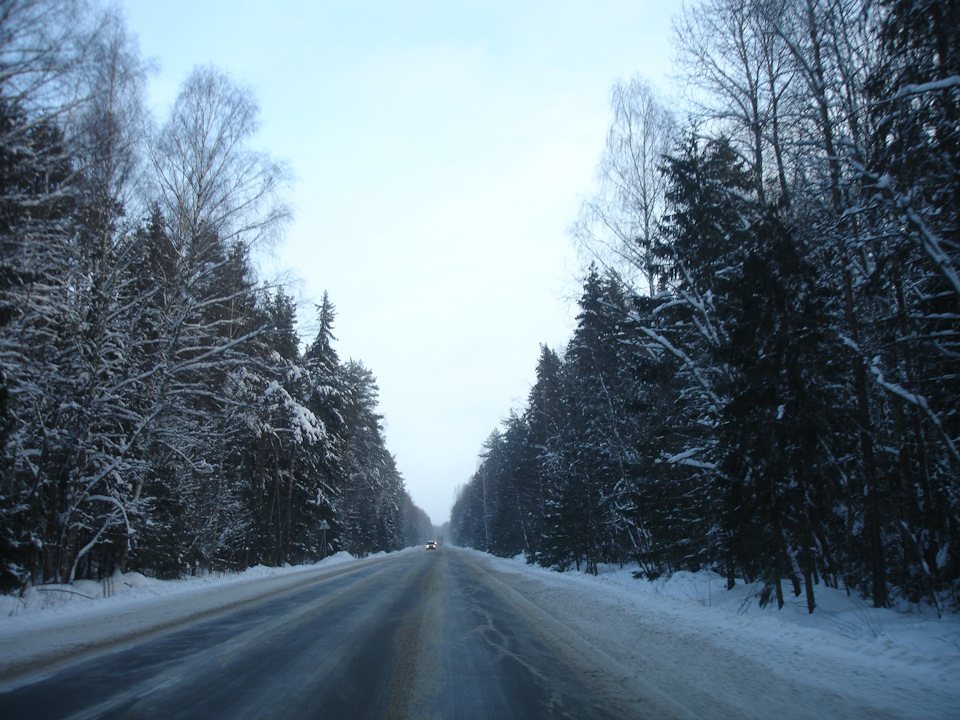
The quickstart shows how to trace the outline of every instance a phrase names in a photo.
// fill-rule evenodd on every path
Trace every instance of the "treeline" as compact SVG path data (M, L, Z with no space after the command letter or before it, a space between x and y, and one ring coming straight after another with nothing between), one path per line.
M0 523L0 588L9 592L30 583L104 577L119 568L167 578L199 570L311 561L341 548L356 554L401 548L432 533L428 517L412 502L385 443L374 375L359 362L340 360L333 345L334 307L326 296L318 310L317 335L306 348L296 328L295 305L287 290L258 281L252 253L281 236L288 213L280 198L288 175L283 165L251 147L259 108L249 92L212 67L198 68L183 85L166 121L155 128L142 103L148 69L120 19L77 0L8 0L0 14Z
M521 553L541 565L595 572L600 563L637 563L643 576L706 568L760 586L762 602L784 603L785 591L804 596L812 613L817 583L861 591L880 607L897 600L958 604L960 590L960 3L940 0L708 0L676 19L677 50L696 108L678 121L638 79L614 88L614 119L600 167L602 188L584 208L575 233L600 264L586 276L576 330L562 357L544 347L527 405L489 438L475 476L460 492L451 515L457 542L507 556Z

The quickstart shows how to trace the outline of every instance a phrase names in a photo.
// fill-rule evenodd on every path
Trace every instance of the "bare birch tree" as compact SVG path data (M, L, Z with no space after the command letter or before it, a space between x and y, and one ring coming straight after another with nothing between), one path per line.
M583 249L606 266L615 268L625 277L642 279L650 295L656 291L658 270L653 255L659 219L664 207L666 183L660 167L675 138L675 124L672 113L663 105L650 85L637 76L626 82L619 82L613 86L611 100L613 118L598 168L599 192L584 203L572 232Z

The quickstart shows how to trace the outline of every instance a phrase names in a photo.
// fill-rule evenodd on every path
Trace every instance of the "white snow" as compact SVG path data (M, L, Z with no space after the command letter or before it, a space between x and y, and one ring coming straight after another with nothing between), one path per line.
M811 698L798 695L796 688L811 689L854 707L881 708L878 717L952 720L960 716L960 617L950 614L939 620L931 610L907 605L894 610L875 609L856 596L818 585L816 613L808 615L804 597L790 599L783 610L757 607L756 589L742 584L727 592L724 578L712 573L681 573L651 582L633 579L632 568L602 567L599 578L574 572L559 573L525 564L521 559L501 559L473 551L467 551L496 583L530 608L530 617L550 615L550 631L568 635L572 645L591 645L593 656L606 658L596 674L621 675L650 692L683 699L676 716L731 717L729 708L750 693L769 693L770 701L741 717L817 717ZM315 565L278 568L257 567L238 574L165 581L152 580L135 573L117 575L101 584L83 580L70 587L33 589L22 600L0 595L0 679L14 666L54 667L59 657L100 641L122 642L231 605L235 605L362 564L389 561L396 553L357 560L342 552ZM778 679L776 688L765 686L757 674Z
M79 580L70 585L51 584L27 588L22 598L10 595L0 595L0 633L10 628L25 625L42 625L54 619L108 609L115 610L129 606L138 607L144 599L185 595L195 595L213 591L219 594L226 588L247 584L261 578L298 575L314 569L356 560L346 552L339 552L314 565L273 567L256 566L239 573L215 573L169 581L151 579L138 572L122 574L118 572L112 577L101 582Z
M69 585L49 585L28 589L23 598L0 594L0 688L7 675L27 669L34 670L56 667L61 660L98 645L124 643L217 611L307 583L338 570L346 563L365 563L382 561L383 552L358 561L342 551L314 565L274 568L257 566L240 573L199 576L173 581L162 581L148 578L139 573L117 574L101 582L82 580Z
M804 597L791 597L782 610L758 607L756 588L741 584L727 592L724 578L712 572L680 573L654 581L637 581L631 573L637 568L601 567L599 578L575 572L559 573L525 564L521 558L505 560L477 553L484 565L557 621L555 631L568 631L574 642L590 644L611 662L604 669L622 687L631 681L684 700L675 711L675 717L728 718L824 718L822 703L851 708L844 718L903 718L955 720L960 717L960 616L950 614L939 620L932 609L904 606L896 610L873 608L861 598L819 585L815 589L817 611L809 615ZM761 677L776 680L765 685Z
M911 95L921 94L960 87L960 76L955 75L940 80L919 84L908 84L899 89L894 96L895 100Z

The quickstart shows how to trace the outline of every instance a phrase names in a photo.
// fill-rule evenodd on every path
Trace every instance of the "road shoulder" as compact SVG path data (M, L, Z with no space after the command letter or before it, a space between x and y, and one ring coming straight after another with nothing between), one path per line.
M758 628L756 618L721 617L715 608L696 606L665 596L633 592L627 587L575 573L556 573L472 551L461 551L470 554L475 566L541 631L542 637L636 716L691 718L798 718L822 717L867 718L948 718L958 699L956 685L926 670L913 668L909 662L864 664L857 649L811 630L808 637L776 636L767 628Z
M227 581L198 585L186 584L180 589L153 597L115 598L100 599L62 614L42 611L19 617L0 619L0 690L42 677L71 663L170 631L281 594L294 591L305 585L395 558L402 553L392 553L328 565L321 564L289 568L275 575L247 578L240 577Z

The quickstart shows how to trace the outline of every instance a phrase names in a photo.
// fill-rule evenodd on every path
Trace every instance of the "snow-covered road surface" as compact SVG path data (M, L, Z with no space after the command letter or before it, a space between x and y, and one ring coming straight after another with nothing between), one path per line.
M943 653L783 623L784 614L742 615L706 602L641 591L642 583L555 573L469 551L445 548L438 551L410 550L402 553L190 586L183 591L135 601L116 596L70 612L23 613L0 621L0 715L19 718L116 717L534 718L538 717L711 718L955 718L960 702L960 658L951 622L944 623Z
M553 633L553 646L582 668L593 666L596 680L610 697L638 718L825 720L880 720L888 718L955 720L960 716L960 656L954 644L937 657L897 646L884 653L883 643L852 639L815 628L800 627L786 623L773 610L765 616L742 615L708 605L705 598L692 601L667 595L638 592L636 580L627 585L572 573L561 574L475 553L477 560L503 592L513 596L516 607L525 608L542 632Z
M410 553L349 567L255 603L244 603L232 609L106 654L93 656L0 694L4 715L25 720L32 718L224 718L478 718L622 718L606 710L606 700L553 652L476 573L476 561L467 554L443 550Z

